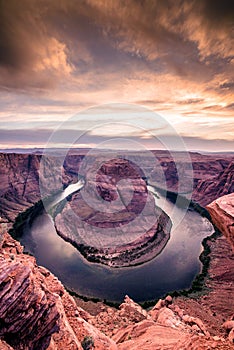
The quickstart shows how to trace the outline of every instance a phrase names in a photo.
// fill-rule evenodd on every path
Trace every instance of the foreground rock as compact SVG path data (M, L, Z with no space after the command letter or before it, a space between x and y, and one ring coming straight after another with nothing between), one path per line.
M85 336L91 336L95 345L95 349L117 349L115 343L87 321L91 316L83 310L77 307L73 299L65 290L61 283L47 269L37 266L33 257L21 253L23 248L6 233L1 233L0 258L1 262L0 269L0 304L1 302L0 315L1 320L0 327L0 338L15 349L44 349L59 350L61 349L82 350L81 342L83 341Z
M224 337L217 335L211 335L200 318L189 315L174 302L170 296L164 299L159 301L151 311L147 312L127 296L124 301L119 310L108 308L92 319L92 323L101 328L105 326L105 331L112 335L112 339L117 343L119 350L137 349L146 350L183 350L199 349L203 350L208 349L222 349L229 350L234 348Z
M1 301L1 308L0 312L1 324L0 336L2 337L15 348L35 348L46 349L50 341L51 334L58 330L58 326L57 321L60 316L58 308L56 306L56 296L49 292L44 285L40 285L40 281L33 273L33 262L27 259L26 261L14 259L13 255L9 258L0 256L1 270L0 278L1 284L1 291L0 295Z

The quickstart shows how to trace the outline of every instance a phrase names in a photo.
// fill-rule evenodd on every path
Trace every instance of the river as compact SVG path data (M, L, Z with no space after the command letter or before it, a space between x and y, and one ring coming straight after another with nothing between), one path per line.
M62 238L57 235L52 218L45 212L35 218L31 225L26 224L20 241L25 247L25 251L32 253L36 258L39 265L45 266L58 277L67 288L74 291L80 295L99 298L114 301L122 301L125 295L127 294L136 301L142 301L156 299L171 291L189 288L194 278L201 269L201 264L199 260L199 256L202 250L201 242L206 237L213 233L213 227L207 219L202 217L196 212L182 209L177 207L161 195L155 193L155 202L159 206L169 215L172 221L172 229L170 239L161 253L151 261L136 267L114 269L98 264L87 262L79 252L69 243L65 242ZM83 184L81 182L71 186L74 188L65 189L66 193L60 194L60 199L64 199L68 194L81 189ZM54 203L59 203L59 198L56 198ZM152 188L147 188L152 192Z

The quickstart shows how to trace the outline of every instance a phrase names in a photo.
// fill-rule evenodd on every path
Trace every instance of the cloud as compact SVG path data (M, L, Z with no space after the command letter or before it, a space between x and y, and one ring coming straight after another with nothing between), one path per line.
M183 123L190 119L196 120L193 126L204 118L218 117L222 135L227 131L222 125L222 118L233 118L233 86L234 58L232 36L233 2L228 0L185 0L179 1L140 0L116 1L102 0L52 0L48 1L40 0L0 0L0 86L1 92L0 103L1 109L0 116L4 122L12 123L10 128L14 130L14 121L18 120L19 125L24 128L24 120L33 128L46 126L47 120L51 122L60 121L77 112L82 108L102 103L121 102L143 104L160 113L184 133ZM187 134L195 132L187 128Z
M69 78L73 74L74 78L90 71L113 72L118 66L120 75L127 72L132 73L131 67L136 65L141 67L145 64L152 73L161 74L165 72L170 72L188 79L201 80L210 80L215 70L210 55L215 55L221 60L229 57L233 48L231 41L231 15L233 11L233 6L230 1L225 0L221 7L220 1L199 0L175 2L171 0L161 1L150 0L146 1L129 0L126 4L119 0L112 2L105 0L88 0L80 2L72 0L63 0L59 2L52 0L46 4L43 0L24 0L20 2L13 0L9 2L1 0L0 61L1 72L3 76L2 85L13 87L19 87L21 82L23 86L37 87L42 89L47 87L51 88L65 77Z
M227 105L226 108L232 110L234 110L234 103L231 103Z
M189 99L177 101L178 104L197 104L201 102L204 102L204 99L202 98L191 98Z
M227 89L234 90L234 81L228 81L226 82L225 82L221 84L220 83L220 88L223 89Z
M24 0L20 3L15 0L9 1L2 0L0 4L1 8L0 15L0 71L1 75L0 83L2 87L9 87L15 89L36 88L37 90L54 87L54 83L59 76L61 77L71 74L73 67L68 63L66 44L53 36L53 33L49 33L46 21L44 19L44 10L37 1L33 0L32 1Z

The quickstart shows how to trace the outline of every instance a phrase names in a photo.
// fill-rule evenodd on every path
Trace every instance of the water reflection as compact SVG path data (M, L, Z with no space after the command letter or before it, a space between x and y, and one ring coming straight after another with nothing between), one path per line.
M183 216L182 220L179 224L172 227L171 238L162 253L148 263L135 267L120 269L113 269L100 265L87 262L75 248L57 235L51 217L45 212L41 215L35 218L31 226L26 226L21 241L27 250L34 254L39 264L44 266L51 270L69 289L73 289L79 294L98 297L103 299L121 301L126 294L139 301L154 299L170 291L189 287L196 274L198 273L201 267L199 256L201 252L201 240L213 232L213 227L207 219L203 218L197 213L190 211L184 212L184 210L175 206L162 196L156 197L157 205L160 205L165 212L170 215L173 223L178 222L177 218Z

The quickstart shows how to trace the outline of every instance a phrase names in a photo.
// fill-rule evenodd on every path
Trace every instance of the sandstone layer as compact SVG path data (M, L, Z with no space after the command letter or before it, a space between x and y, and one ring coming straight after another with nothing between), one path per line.
M223 192L228 193L233 189L232 170L233 165L232 158L223 159L216 156L204 156L195 153L191 154L193 165L193 174L191 174L188 160L183 153L177 155L177 165L168 152L159 151L155 153L160 161L160 167L156 167L141 155L132 155L132 159L136 161L135 165L127 159L112 159L105 162L105 157L102 162L100 156L92 157L86 157L84 167L79 157L77 164L70 155L65 166L67 174L73 176L78 170L86 179L86 183L81 192L72 195L69 202L65 202L63 208L55 217L55 225L60 237L74 244L87 260L115 267L121 267L141 264L153 258L160 253L165 246L169 238L170 228L169 219L164 212L155 207L153 196L147 190L142 171L136 164L140 160L150 175L148 180L156 182L158 186L166 186L162 182L161 170L164 172L167 189L177 191L180 186L178 168L183 174L183 182L186 189L186 180L193 175L193 197L203 204L211 198L215 198L222 191L217 192L217 187L222 188ZM217 173L221 174L218 184L216 182ZM79 169L79 160L81 164Z
M119 310L106 307L94 317L90 321L107 334L116 342L120 350L126 349L159 350L170 350L179 349L177 350L199 349L203 350L208 349L233 349L234 347L229 341L224 333L218 331L210 333L207 329L207 327L199 317L192 316L177 304L177 300L173 301L172 297L168 296L163 300L159 300L153 308L149 311L144 310L136 303L127 296L124 301L120 306Z
M43 193L49 192L49 188L53 182L54 191L55 190L61 187L61 176L59 169L59 157L50 157L48 167L40 167L41 155L33 154L8 154L0 153L0 175L1 179L0 186L0 212L1 222L13 222L19 213L32 206L41 199L41 189Z
M234 255L230 245L226 238L223 235L216 239L209 241L209 246L211 251L210 256L210 263L208 271L208 275L205 281L205 284L201 293L197 295L195 294L188 298L186 297L180 297L176 298L176 304L182 308L185 312L201 319L204 323L208 331L213 335L218 334L225 337L227 335L225 330L223 327L223 323L227 320L232 320L234 313L234 301L233 297L234 289Z

